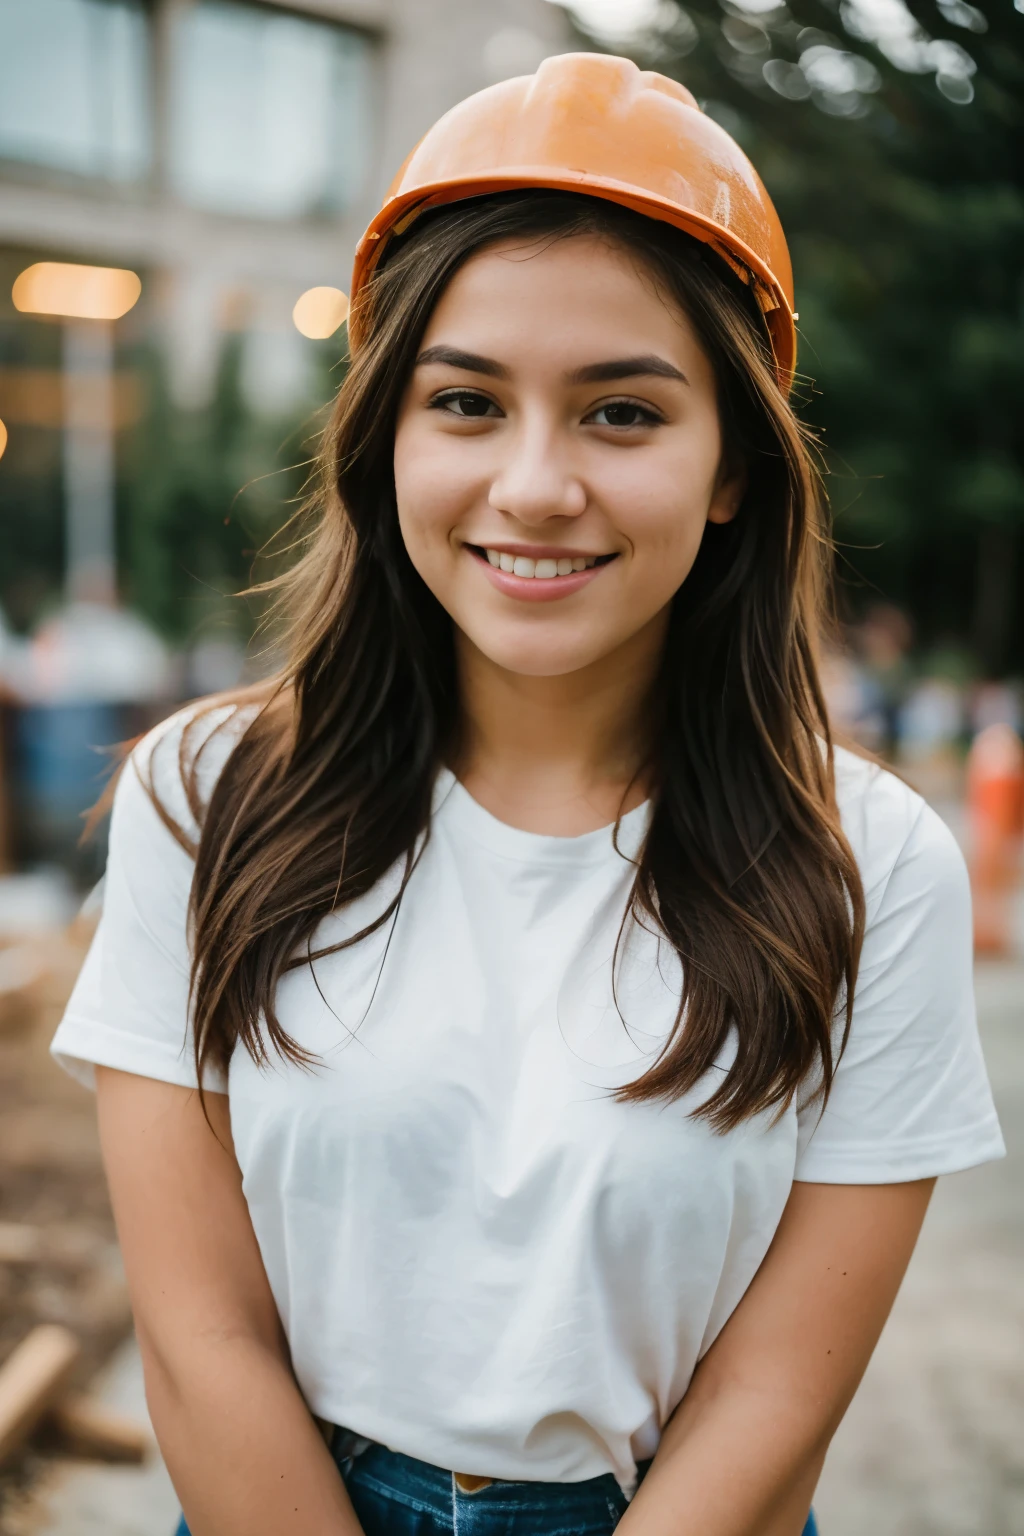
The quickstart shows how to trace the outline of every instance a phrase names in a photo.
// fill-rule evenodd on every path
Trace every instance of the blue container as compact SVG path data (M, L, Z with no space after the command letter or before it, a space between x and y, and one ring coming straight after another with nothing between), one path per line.
M13 764L16 852L21 863L58 863L85 880L101 867L105 856L105 833L99 831L87 849L79 849L85 814L100 796L117 755L108 750L133 733L127 710L117 704L87 702L23 707L14 713Z

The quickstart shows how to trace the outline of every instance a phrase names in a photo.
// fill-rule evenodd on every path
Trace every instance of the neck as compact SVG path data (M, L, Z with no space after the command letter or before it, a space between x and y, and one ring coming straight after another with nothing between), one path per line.
M571 837L603 826L641 803L648 793L643 771L649 742L649 700L664 641L665 620L660 616L610 655L589 666L564 675L539 677L510 672L491 661L457 630L456 652L462 710L461 740L453 768L471 795L501 820L530 831Z

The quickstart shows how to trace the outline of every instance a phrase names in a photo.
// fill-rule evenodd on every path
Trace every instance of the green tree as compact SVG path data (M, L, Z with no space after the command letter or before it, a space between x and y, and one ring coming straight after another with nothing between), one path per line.
M823 429L847 603L853 612L882 593L910 610L924 646L952 639L973 646L986 672L1024 666L1024 607L1014 601L1021 586L1024 485L1024 15L1006 0L989 0L980 8L963 0L706 0L663 0L654 25L636 40L637 61L679 78L750 152L779 210L793 250L801 337L799 394L805 418Z
M189 641L211 626L231 628L244 643L249 637L257 610L235 597L260 573L258 556L301 499L321 418L307 406L277 420L256 415L245 401L240 376L242 337L231 333L224 338L212 402L196 410L177 408L168 394L161 355L152 348L137 361L147 380L147 410L122 454L120 517L123 585L126 599L173 641ZM319 345L316 395L327 401L337 387L339 340Z

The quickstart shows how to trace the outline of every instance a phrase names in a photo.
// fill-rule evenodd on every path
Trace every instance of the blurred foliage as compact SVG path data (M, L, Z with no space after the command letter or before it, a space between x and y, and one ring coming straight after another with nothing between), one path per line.
M46 411L26 411L23 425L11 409L21 395L31 396L30 379L51 379L49 409L59 408L59 382L61 363L61 328L50 320L27 320L15 312L8 296L17 273L42 253L0 252L0 414L9 428L7 448L0 462L0 612L16 629L26 628L44 609L55 582L59 584L64 558L63 491L60 434L46 423Z
M118 328L117 376L138 403L134 421L117 433L117 545L122 596L172 642L185 644L211 634L234 633L244 645L252 629L257 608L234 597L254 577L269 574L255 558L301 501L325 408L338 388L344 333L326 342L305 342L310 366L302 397L275 415L253 409L243 386L245 332L224 331L210 401L189 409L175 402L168 385L165 354L154 315L148 309L145 300ZM0 610L15 630L28 630L62 601L65 541L60 414L61 339L59 322L18 315L7 302L0 309L0 385L14 402L30 398L33 378L46 388L47 414L34 422L21 411L0 464ZM5 300L16 272L45 252L0 251L0 290Z
M640 63L681 79L752 156L783 218L794 260L801 337L799 398L804 418L821 429L829 463L845 604L852 616L882 595L909 609L923 647L956 640L973 646L985 671L1024 667L1024 561L1024 15L1007 0L813 0L686 0L663 0L633 51Z
M147 344L137 360L146 380L147 408L136 429L123 438L119 468L119 543L124 597L172 641L181 643L231 631L243 645L249 641L261 610L261 601L241 596L252 582L266 579L279 566L282 550L275 537L307 495L321 431L344 373L345 329L326 341L304 342L309 364L304 388L291 407L272 413L254 408L243 387L245 332L224 332L210 403L189 409L175 403L167 382L163 351Z
M223 339L213 395L209 405L190 410L175 405L168 391L159 353L149 351L144 360L149 402L144 418L123 445L120 472L120 542L124 597L173 641L186 641L229 626L246 642L257 610L234 597L254 578L258 555L300 500L307 477L317 421L306 407L274 419L252 412L241 387L242 335L229 333ZM337 385L326 376L320 382L325 401Z

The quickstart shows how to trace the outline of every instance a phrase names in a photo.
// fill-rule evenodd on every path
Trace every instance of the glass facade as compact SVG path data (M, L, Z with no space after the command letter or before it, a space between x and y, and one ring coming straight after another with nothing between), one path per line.
M93 749L138 734L181 698L226 689L239 681L251 630L250 610L231 596L268 568L253 569L254 554L274 537L305 490L310 434L337 385L344 333L319 339L300 334L291 320L294 304L311 283L340 279L339 221L361 189L372 151L375 43L369 34L288 5L245 0L0 0L0 437L0 814L0 864L61 864L78 882L95 880L103 843L79 850L80 811L98 797L107 760ZM51 262L131 268L142 281L141 302L117 322L62 320L15 307L14 290L26 269ZM120 667L145 655L143 619L176 658L171 673L135 686ZM75 613L111 613L120 630L111 643L78 625ZM92 409L110 395L113 412L96 432ZM114 588L123 609L102 605Z
M368 159L370 49L362 35L344 28L229 0L199 0L178 18L172 74L170 169L174 191L191 205L218 211L272 218L338 214L359 191Z
M122 183L140 180L148 173L151 155L148 20L139 0L0 0L0 158Z
M339 215L360 191L369 158L371 47L367 38L351 29L241 0L194 0L175 14L166 95L169 182L176 195L192 206L219 213L278 219ZM140 182L150 175L154 132L150 48L151 7L140 0L0 0L0 159L115 183Z

